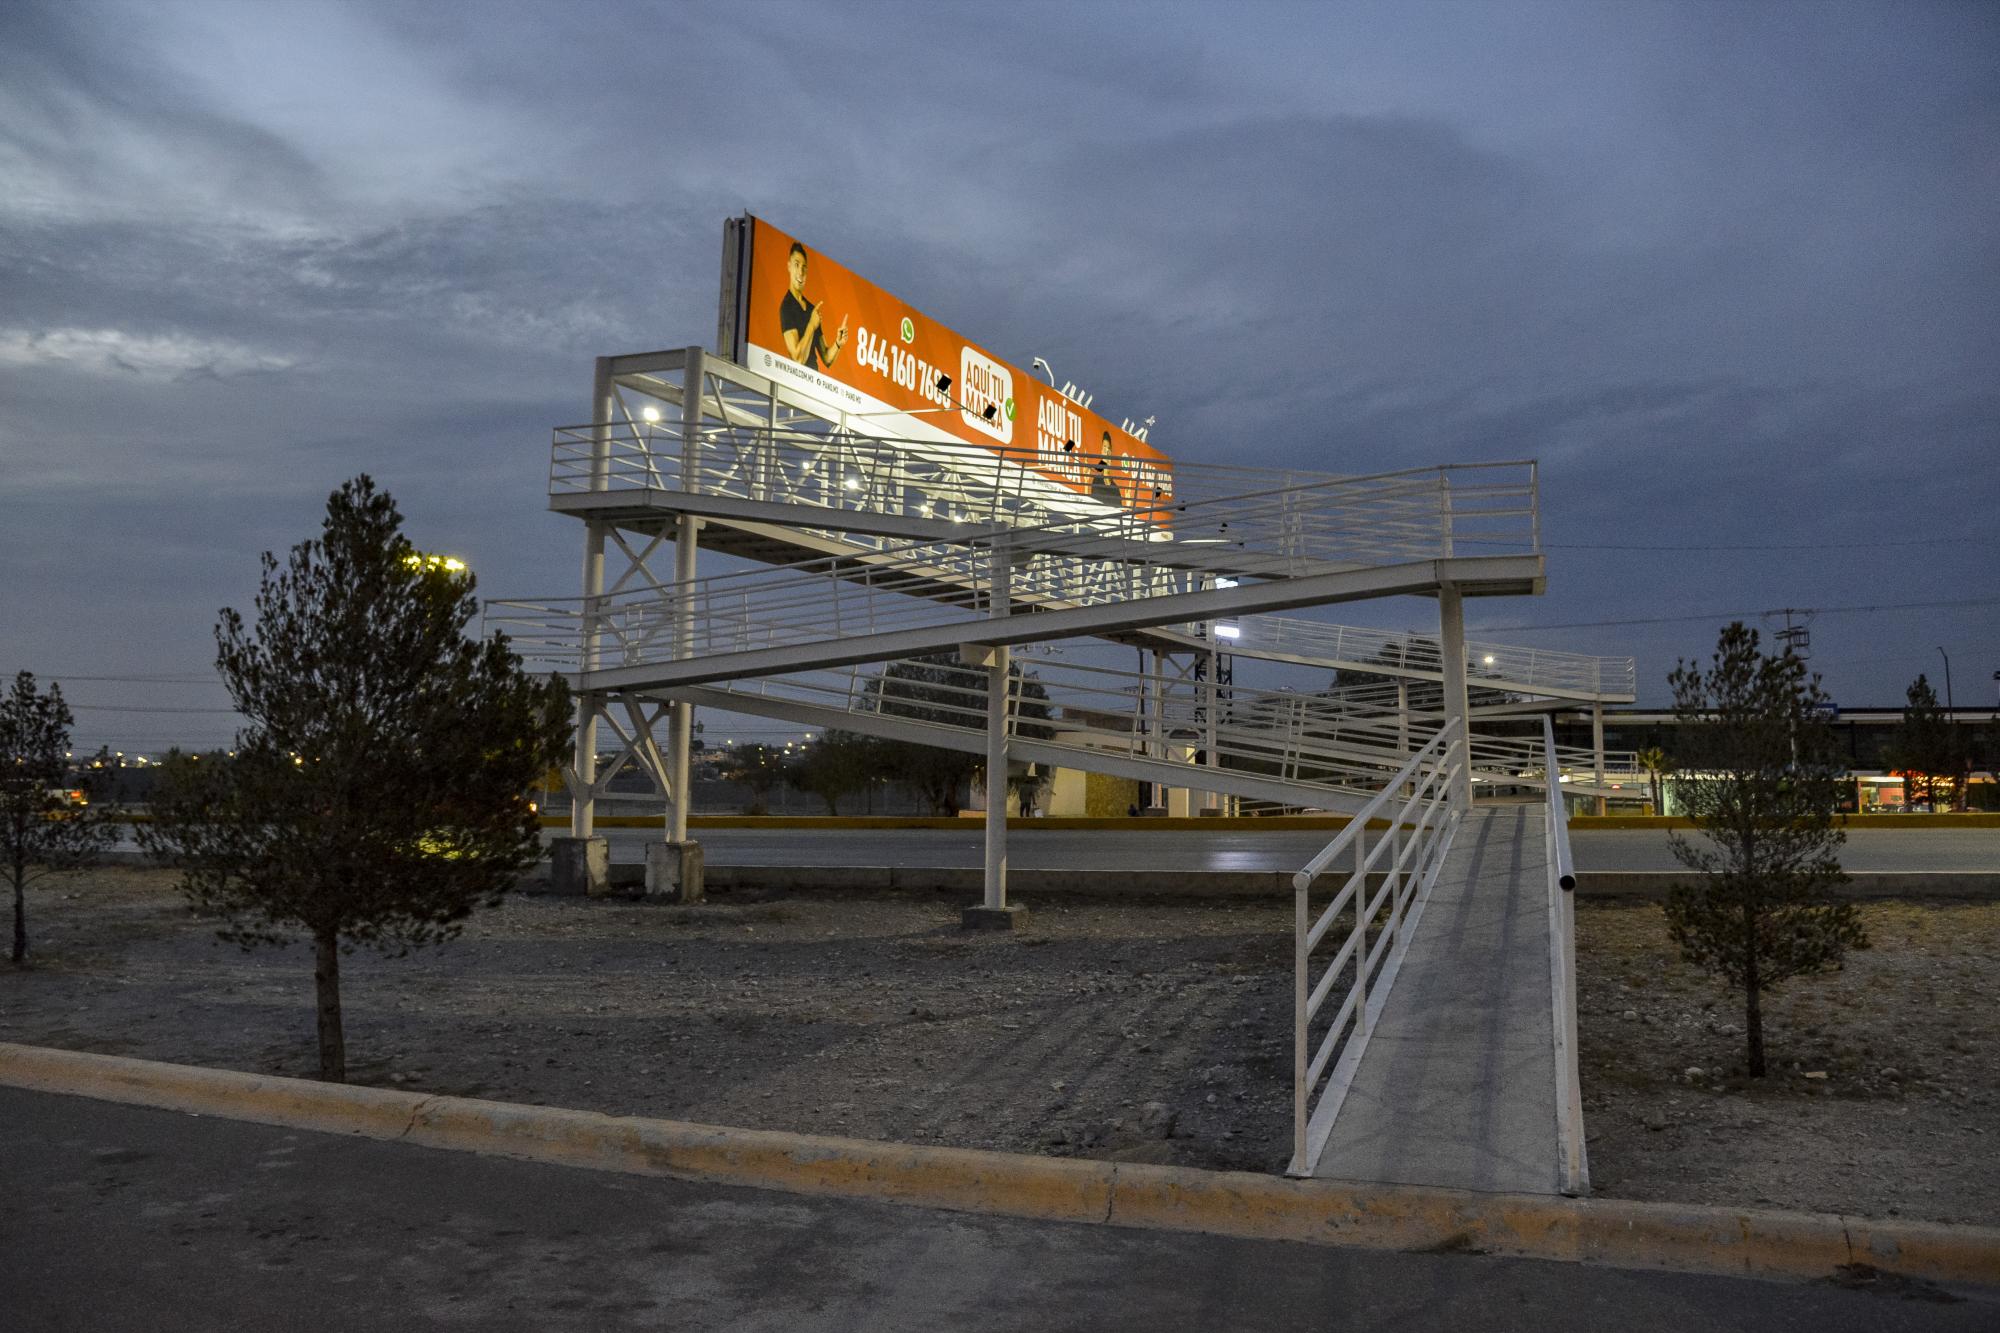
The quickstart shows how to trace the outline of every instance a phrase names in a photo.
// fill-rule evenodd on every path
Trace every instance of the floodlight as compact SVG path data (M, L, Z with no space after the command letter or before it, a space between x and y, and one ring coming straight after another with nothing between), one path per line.
M999 411L999 405L990 403L983 411L981 415L986 421L991 422L995 420Z
M937 392L942 393L948 393L953 383L952 377L947 374L940 373L935 381Z
M1077 447L1077 441L1072 439L1066 441L1062 448L1065 453L1070 453L1075 451ZM2000 677L2000 673L1996 673L1996 677Z
M648 404L641 411L642 418L649 424L656 423L661 420L661 414L658 408Z
M1235 640L1241 637L1241 630L1239 625L1229 622L1218 622L1215 627L1216 636L1221 639Z
M844 476L842 484L844 489L851 491L857 491L861 489L861 480L858 475L850 472Z

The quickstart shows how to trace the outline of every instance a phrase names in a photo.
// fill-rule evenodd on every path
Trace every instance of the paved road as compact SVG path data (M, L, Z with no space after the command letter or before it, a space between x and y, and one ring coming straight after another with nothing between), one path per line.
M1010 864L1023 869L1295 871L1333 836L1326 832L1272 831L1183 831L1023 830L1010 837ZM933 868L979 867L984 860L978 823L965 829L873 830L721 829L695 830L710 865L852 865ZM1864 871L2000 871L2000 829L1869 830L1852 830L1841 858L1846 869ZM1572 831L1573 859L1580 870L1675 870L1665 831L1578 831ZM607 829L614 863L639 863L642 844L659 836L640 829Z
M1745 1329L1834 1333L1840 1330L1991 1329L2000 1318L2000 1296L1948 1303L1798 1284L1647 1273L1461 1255L1394 1254L984 1217L603 1174L0 1089L0 1289L5 1327L38 1333L255 1329L262 1333L397 1329L1059 1330L1489 1329L1493 1331Z

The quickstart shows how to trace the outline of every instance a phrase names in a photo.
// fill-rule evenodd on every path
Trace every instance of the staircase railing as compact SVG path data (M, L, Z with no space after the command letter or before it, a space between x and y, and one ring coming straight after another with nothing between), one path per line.
M1449 794L1465 762L1460 725L1453 723L1437 732L1293 879L1295 901L1293 1155L1287 1174L1309 1176L1327 1141L1462 815ZM1316 882L1350 852L1352 867L1331 899L1314 915L1309 897ZM1314 977L1315 951L1344 920L1343 942ZM1381 814L1391 826L1370 845L1368 821ZM1320 1023L1319 1017L1339 988L1343 998L1330 1020Z

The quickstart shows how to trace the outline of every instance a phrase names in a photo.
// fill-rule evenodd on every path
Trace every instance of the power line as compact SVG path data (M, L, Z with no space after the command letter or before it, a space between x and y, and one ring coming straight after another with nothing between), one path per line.
M225 684L218 676L154 675L133 675L129 676L73 674L56 672L35 673L42 678L58 683L77 681L146 684L198 684L219 686Z
M91 711L152 714L198 714L237 715L239 710L232 708L208 708L167 706L151 707L68 703L68 707L76 711Z
M1482 633L1648 625L1755 618L1766 614L1766 610L1737 610L1678 616L1560 623L1478 626L1475 632ZM1890 604L1861 605L1817 608L1820 615L1865 613L1919 609L1959 608L2000 604L2000 597L1979 598Z

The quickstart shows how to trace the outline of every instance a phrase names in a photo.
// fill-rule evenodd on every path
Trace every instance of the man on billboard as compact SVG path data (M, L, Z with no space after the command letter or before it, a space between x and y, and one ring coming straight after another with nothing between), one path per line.
M823 304L808 304L804 292L808 263L807 251L801 243L792 242L787 262L790 278L789 289L781 301L780 324L787 351L793 360L821 369L833 366L848 337L848 319L844 315L831 345L825 338L822 325Z
M1114 505L1122 504L1121 492L1109 472L1108 462L1114 448L1110 431L1104 431L1102 437L1099 459L1095 465L1090 488L1091 497L1103 503Z

